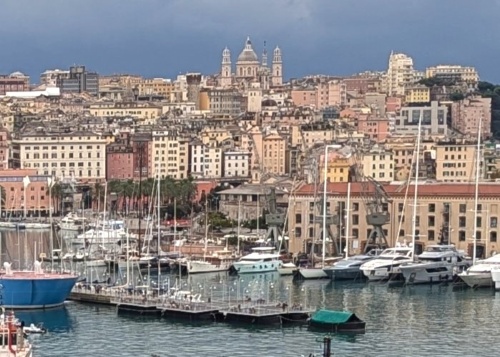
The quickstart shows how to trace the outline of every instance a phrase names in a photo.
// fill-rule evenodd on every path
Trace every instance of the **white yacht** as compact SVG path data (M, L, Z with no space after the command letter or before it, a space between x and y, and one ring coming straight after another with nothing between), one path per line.
M391 273L394 273L394 270L404 263L411 262L412 258L413 250L411 247L395 247L386 249L375 259L367 262L361 265L360 269L368 280L373 281L383 280L388 279Z
M492 282L493 282L495 290L500 290L500 266L496 267L494 267L491 271Z
M105 221L96 228L91 229L81 234L79 234L75 240L76 242L85 243L85 241L92 241L100 243L114 243L118 240L127 238L127 233L129 236L129 238L135 238L136 236L127 232L124 226L124 221L119 221L112 220L108 221Z
M406 283L411 283L415 284L422 283L431 283L452 281L455 275L471 266L471 261L463 251L457 251L453 245L431 245L426 247L425 251L418 256L418 260L414 262L402 263L399 268L404 278Z
M463 272L457 275L469 286L475 288L480 287L491 287L493 283L492 276L492 270L496 268L500 267L500 254L498 254L483 260L479 260L472 266Z
M189 274L206 273L213 272L228 271L237 258L234 253L228 250L223 250L221 251L215 251L212 255L204 257L204 260L189 260L187 263L187 270Z
M85 219L84 217L80 217L76 214L72 213L69 213L69 214L62 218L58 225L61 230L70 231L79 231L84 229L85 227Z
M233 263L232 267L236 273L240 274L249 273L259 273L275 271L282 266L282 262L280 258L280 254L276 252L274 247L256 247L252 248L253 252L247 255L242 257L238 262Z

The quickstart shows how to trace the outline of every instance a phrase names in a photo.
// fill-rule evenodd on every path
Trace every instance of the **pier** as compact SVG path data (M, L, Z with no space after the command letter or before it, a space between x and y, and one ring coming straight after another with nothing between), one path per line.
M122 313L184 319L191 321L208 321L233 323L271 325L275 324L306 323L314 309L304 307L300 304L289 305L281 302L272 303L259 299L254 301L248 300L213 300L209 298L205 301L201 300L201 295L193 295L188 291L178 291L169 296L165 295L160 296L156 295L133 292L125 288L115 288L91 289L75 287L70 296L70 300L87 303L102 304L116 306L118 313Z

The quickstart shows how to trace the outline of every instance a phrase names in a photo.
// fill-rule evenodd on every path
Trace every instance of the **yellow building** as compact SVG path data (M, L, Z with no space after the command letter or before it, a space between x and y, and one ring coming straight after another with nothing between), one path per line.
M139 95L142 96L155 95L162 96L169 100L170 99L175 87L171 80L162 78L154 78L150 79L144 79L140 81L137 85L139 91Z
M413 86L405 89L405 99L406 103L427 103L431 101L430 98L430 88L426 86L422 85L418 85L420 86Z
M149 172L153 173L153 177L157 177L158 171L161 178L170 177L174 179L185 179L188 177L189 159L189 138L181 135L173 130L168 130L164 131L153 131L152 135L151 156Z
M328 153L328 165L326 174L327 182L349 182L349 174L351 163L349 159L344 157L340 154L336 152ZM325 173L324 170L324 153L320 159L320 164L321 168L320 173L319 182L324 182Z
M263 152L262 167L263 173L273 173L279 175L283 175L287 172L285 171L286 155L286 140L282 136L277 133L271 133L267 135L262 138Z
M450 141L451 142L438 142L435 148L436 152L436 178L438 181L451 182L471 182L475 180L476 164L476 144L472 143L461 143ZM481 161L484 159L481 156Z

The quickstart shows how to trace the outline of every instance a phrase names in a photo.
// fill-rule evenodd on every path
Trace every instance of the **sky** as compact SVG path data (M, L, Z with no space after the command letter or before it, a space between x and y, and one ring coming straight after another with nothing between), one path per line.
M31 76L34 83L39 82L39 74L48 69L65 69L74 64L81 64L101 74L125 73L138 74L148 77L175 77L178 73L195 72L212 75L220 70L221 51L227 46L231 51L233 65L244 46L245 39L250 36L257 54L261 54L265 41L269 52L277 45L282 49L285 79L314 74L347 75L368 70L385 70L390 52L402 52L411 56L417 69L439 64L456 64L474 66L478 69L481 79L500 84L500 71L497 64L500 51L500 33L497 29L500 0L473 1L469 0L80 0L0 0L0 75L20 71Z

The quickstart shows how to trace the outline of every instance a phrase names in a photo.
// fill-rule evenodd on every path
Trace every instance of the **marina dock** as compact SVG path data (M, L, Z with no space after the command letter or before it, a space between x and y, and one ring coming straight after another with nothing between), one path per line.
M139 294L133 294L125 289L104 289L100 291L77 288L75 287L70 296L70 300L87 303L102 304L116 306L118 313L123 313L186 319L190 321L207 321L250 324L261 324L268 325L306 322L313 311L313 309L303 307L296 304L290 307L285 303L267 303L261 300L252 301L244 300L227 301L223 300L214 300L202 301L180 293L172 296L150 296Z

